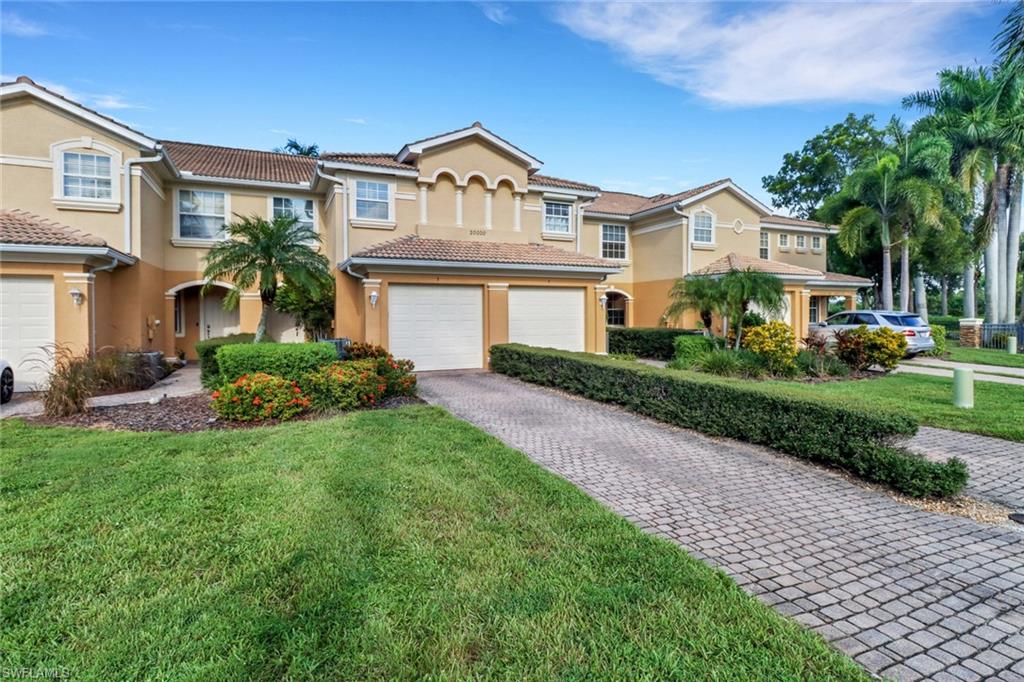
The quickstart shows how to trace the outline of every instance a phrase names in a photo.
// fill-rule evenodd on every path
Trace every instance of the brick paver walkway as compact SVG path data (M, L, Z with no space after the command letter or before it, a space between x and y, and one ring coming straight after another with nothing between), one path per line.
M616 408L570 397L493 374L426 375L419 378L423 398L486 430L573 483L646 530L675 541L693 555L728 572L743 587L779 611L812 628L871 671L902 680L1024 680L1024 533L917 510L847 482L843 478L757 447L708 437L649 421Z
M955 455L967 463L971 477L966 492L975 497L1001 503L1024 512L1024 443L1020 443L982 436L926 427L921 427L918 434L908 442L910 448L932 459L945 459Z

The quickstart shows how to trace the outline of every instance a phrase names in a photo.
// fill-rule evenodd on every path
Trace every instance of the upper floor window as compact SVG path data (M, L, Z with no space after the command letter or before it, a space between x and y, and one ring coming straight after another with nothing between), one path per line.
M112 200L112 169L111 158L105 155L77 152L64 152L62 162L63 167L62 186L62 196L66 198L78 198L108 200Z
M315 207L313 199L307 199L288 197L272 197L272 218L285 217L293 217L297 219L297 224L305 226L312 230L315 230Z
M796 235L796 249L806 249L806 235Z
M759 236L759 257L765 260L769 260L769 247L770 237L767 232L762 231Z
M387 183L358 180L356 184L356 218L375 220L390 220L390 188Z
M709 213L701 211L695 214L693 218L692 242L697 243L712 244L714 241L713 227L714 229L713 216Z
M569 234L572 232L570 223L571 203L544 202L544 232L560 234Z
M612 225L607 224L602 225L601 248L601 252L602 258L611 259L623 260L627 258L627 234L625 225Z
M812 250L820 250L822 247L822 238L819 236L812 236Z
M789 245L789 234L779 234L778 239L778 245L780 249L788 249Z
M219 239L223 234L223 230L226 220L226 196L224 192L191 190L178 190L178 236L182 238L201 239Z

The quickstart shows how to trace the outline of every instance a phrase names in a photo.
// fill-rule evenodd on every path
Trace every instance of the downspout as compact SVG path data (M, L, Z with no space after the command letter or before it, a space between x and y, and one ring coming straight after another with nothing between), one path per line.
M593 204L593 200L580 204L577 210L577 217L576 242L576 252L581 252L581 236L583 225L584 213L585 209ZM600 239L599 244L600 246Z
M162 146L157 145L156 149L157 153L155 156L147 157L135 157L125 160L123 167L123 174L125 179L124 190L124 253L132 256L132 233L131 224L132 216L131 167L138 164L159 162L164 159Z
M118 264L118 260L114 257L109 264L93 268L88 271L90 275L90 280L89 285L91 289L89 293L90 318L89 322L90 328L90 355L95 356L96 352L96 343L95 288L95 279L96 273L103 272L108 272L114 270Z
M342 224L341 228L342 236L342 259L347 260L349 256L348 214L348 198L346 193L343 193L342 206ZM344 190L346 189L345 181L334 176L323 172L323 162L318 162L316 169L316 175L321 178L329 181L339 186Z

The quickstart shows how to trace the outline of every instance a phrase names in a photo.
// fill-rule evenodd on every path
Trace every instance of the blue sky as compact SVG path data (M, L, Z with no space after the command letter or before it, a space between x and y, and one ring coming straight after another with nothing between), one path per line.
M996 3L728 3L724 4L372 3L3 3L0 67L5 80L22 73L159 138L269 149L293 136L329 151L397 151L404 142L467 125L476 120L546 162L542 172L645 194L676 191L727 175L764 200L760 177L777 171L783 154L849 112L874 112L883 120L899 112L903 93L933 85L935 70L948 65L990 62L990 41L1009 5Z

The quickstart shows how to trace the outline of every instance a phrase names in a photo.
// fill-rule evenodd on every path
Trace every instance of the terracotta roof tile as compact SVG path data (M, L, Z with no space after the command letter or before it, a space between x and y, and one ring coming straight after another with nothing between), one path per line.
M702 193L719 185L731 182L731 178L725 178L671 195L661 194L647 197L633 194L618 192L604 192L584 211L594 213L606 213L625 216L656 208L671 205Z
M618 268L615 263L563 249L535 243L510 243L420 238L414 234L375 245L354 254L355 259L362 258L493 263L610 268Z
M331 161L378 166L392 168L414 169L416 167L411 164L401 163L396 160L393 154L387 153L335 152L321 154L320 158L325 161Z
M864 286L873 284L872 280L857 276L841 273L829 272L825 272L823 278L826 282L843 283L849 283Z
M529 181L538 184L569 189L581 190L595 192L600 191L600 188L594 185L556 177L535 173L529 177Z
M106 242L102 239L67 226L18 209L2 209L0 213L0 243L67 246L107 246Z
M789 225L799 227L806 227L827 229L831 227L830 224L775 214L761 220L762 223L785 225Z
M811 278L821 278L824 274L820 271L786 263L737 254L733 252L692 273L699 276L726 274L731 271L746 270L782 276L791 276Z
M310 182L318 159L289 154L176 141L161 140L161 144L179 170L202 176L297 184Z

